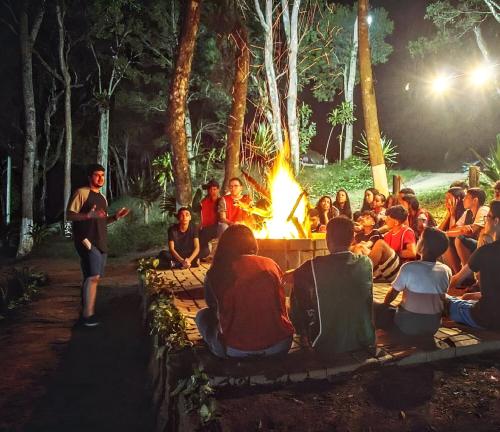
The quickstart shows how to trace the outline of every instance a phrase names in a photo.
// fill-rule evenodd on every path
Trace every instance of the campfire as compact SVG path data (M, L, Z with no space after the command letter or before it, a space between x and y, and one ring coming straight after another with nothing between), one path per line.
M254 230L255 236L259 239L304 239L309 237L309 221L307 213L310 207L306 193L295 178L292 168L287 160L285 152L280 152L267 179L268 188L262 188L256 181L246 174L244 175L250 182L264 197L267 201L269 205L267 209L254 209L253 212L259 215L264 219L262 228Z

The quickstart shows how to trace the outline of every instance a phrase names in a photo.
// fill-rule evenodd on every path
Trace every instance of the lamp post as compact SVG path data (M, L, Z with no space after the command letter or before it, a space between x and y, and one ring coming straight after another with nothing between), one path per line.
M370 45L369 43L368 0L359 0L358 5L358 27L360 76L363 110L369 155L374 185L379 191L387 195L388 188L386 169L381 144L380 132L378 120L375 92L373 82L371 63Z

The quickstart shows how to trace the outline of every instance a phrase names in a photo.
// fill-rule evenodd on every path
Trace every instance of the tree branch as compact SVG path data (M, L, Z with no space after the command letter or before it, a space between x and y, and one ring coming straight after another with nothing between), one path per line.
M33 52L47 71L55 78L62 83L64 83L64 82L63 78L59 75L55 69L51 68L51 67L42 57L36 49L33 49Z
M265 32L268 32L269 30L269 26L264 17L260 4L259 0L254 0L256 10L259 20L260 24L261 24Z
M91 50L95 59L98 70L98 77L99 93L102 94L102 84L101 71L101 67L96 54L94 47L92 42L89 42Z
M42 23L45 11L45 0L42 0L41 5L40 3L40 8L34 21L33 27L31 31L30 37L32 44L34 44L36 40L40 27Z
M490 10L494 17L496 21L500 23L500 4L498 4L493 0L483 0L486 4Z

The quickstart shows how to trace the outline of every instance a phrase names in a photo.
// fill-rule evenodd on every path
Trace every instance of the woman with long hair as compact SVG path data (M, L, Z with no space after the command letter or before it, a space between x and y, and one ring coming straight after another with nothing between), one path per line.
M339 210L340 215L345 216L352 220L352 211L349 196L346 189L341 188L337 191L335 200L332 205Z
M369 211L373 210L373 203L375 196L380 193L379 192L376 188L367 188L364 193L364 195L361 209L360 210L355 212L354 216L354 220L357 221L360 215L365 211Z
M294 329L288 317L285 305L285 295L282 280L283 274L278 265L270 258L257 256L257 242L251 230L244 225L236 224L231 226L221 235L212 266L207 273L205 281L205 298L208 307L199 311L196 317L196 322L200 333L212 352L219 357L245 357L257 355L264 356L287 353L291 346Z
M453 227L460 218L465 211L463 203L466 194L464 189L461 187L452 187L445 193L445 199L446 215L439 226L439 229L446 231Z
M437 223L429 211L424 208L421 208L418 200L415 195L411 194L406 194L401 197L401 204L408 212L408 225L412 228L416 235L417 239L421 236L423 232L426 227L436 227Z
M333 204L333 202L330 196L325 195L320 198L317 203L315 208L318 210L320 219L320 224L326 226L330 220L339 215L339 211Z

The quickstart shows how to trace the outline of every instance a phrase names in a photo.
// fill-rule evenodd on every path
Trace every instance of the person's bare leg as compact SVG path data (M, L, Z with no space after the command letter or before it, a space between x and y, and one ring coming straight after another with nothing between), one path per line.
M461 264L462 267L468 263L471 253L469 249L460 241L458 237L455 240L455 246L457 253L458 256L460 260Z
M89 277L84 281L83 294L83 317L87 318L95 314L95 306L97 287L99 279L99 275L95 276Z
M372 262L374 268L383 263L387 261L391 255L391 248L384 240L380 239L373 246L369 255L368 255Z
M452 247L450 245L447 250L442 256L443 259L445 263L446 264L450 267L454 275L460 271L460 264L459 259L456 253Z

